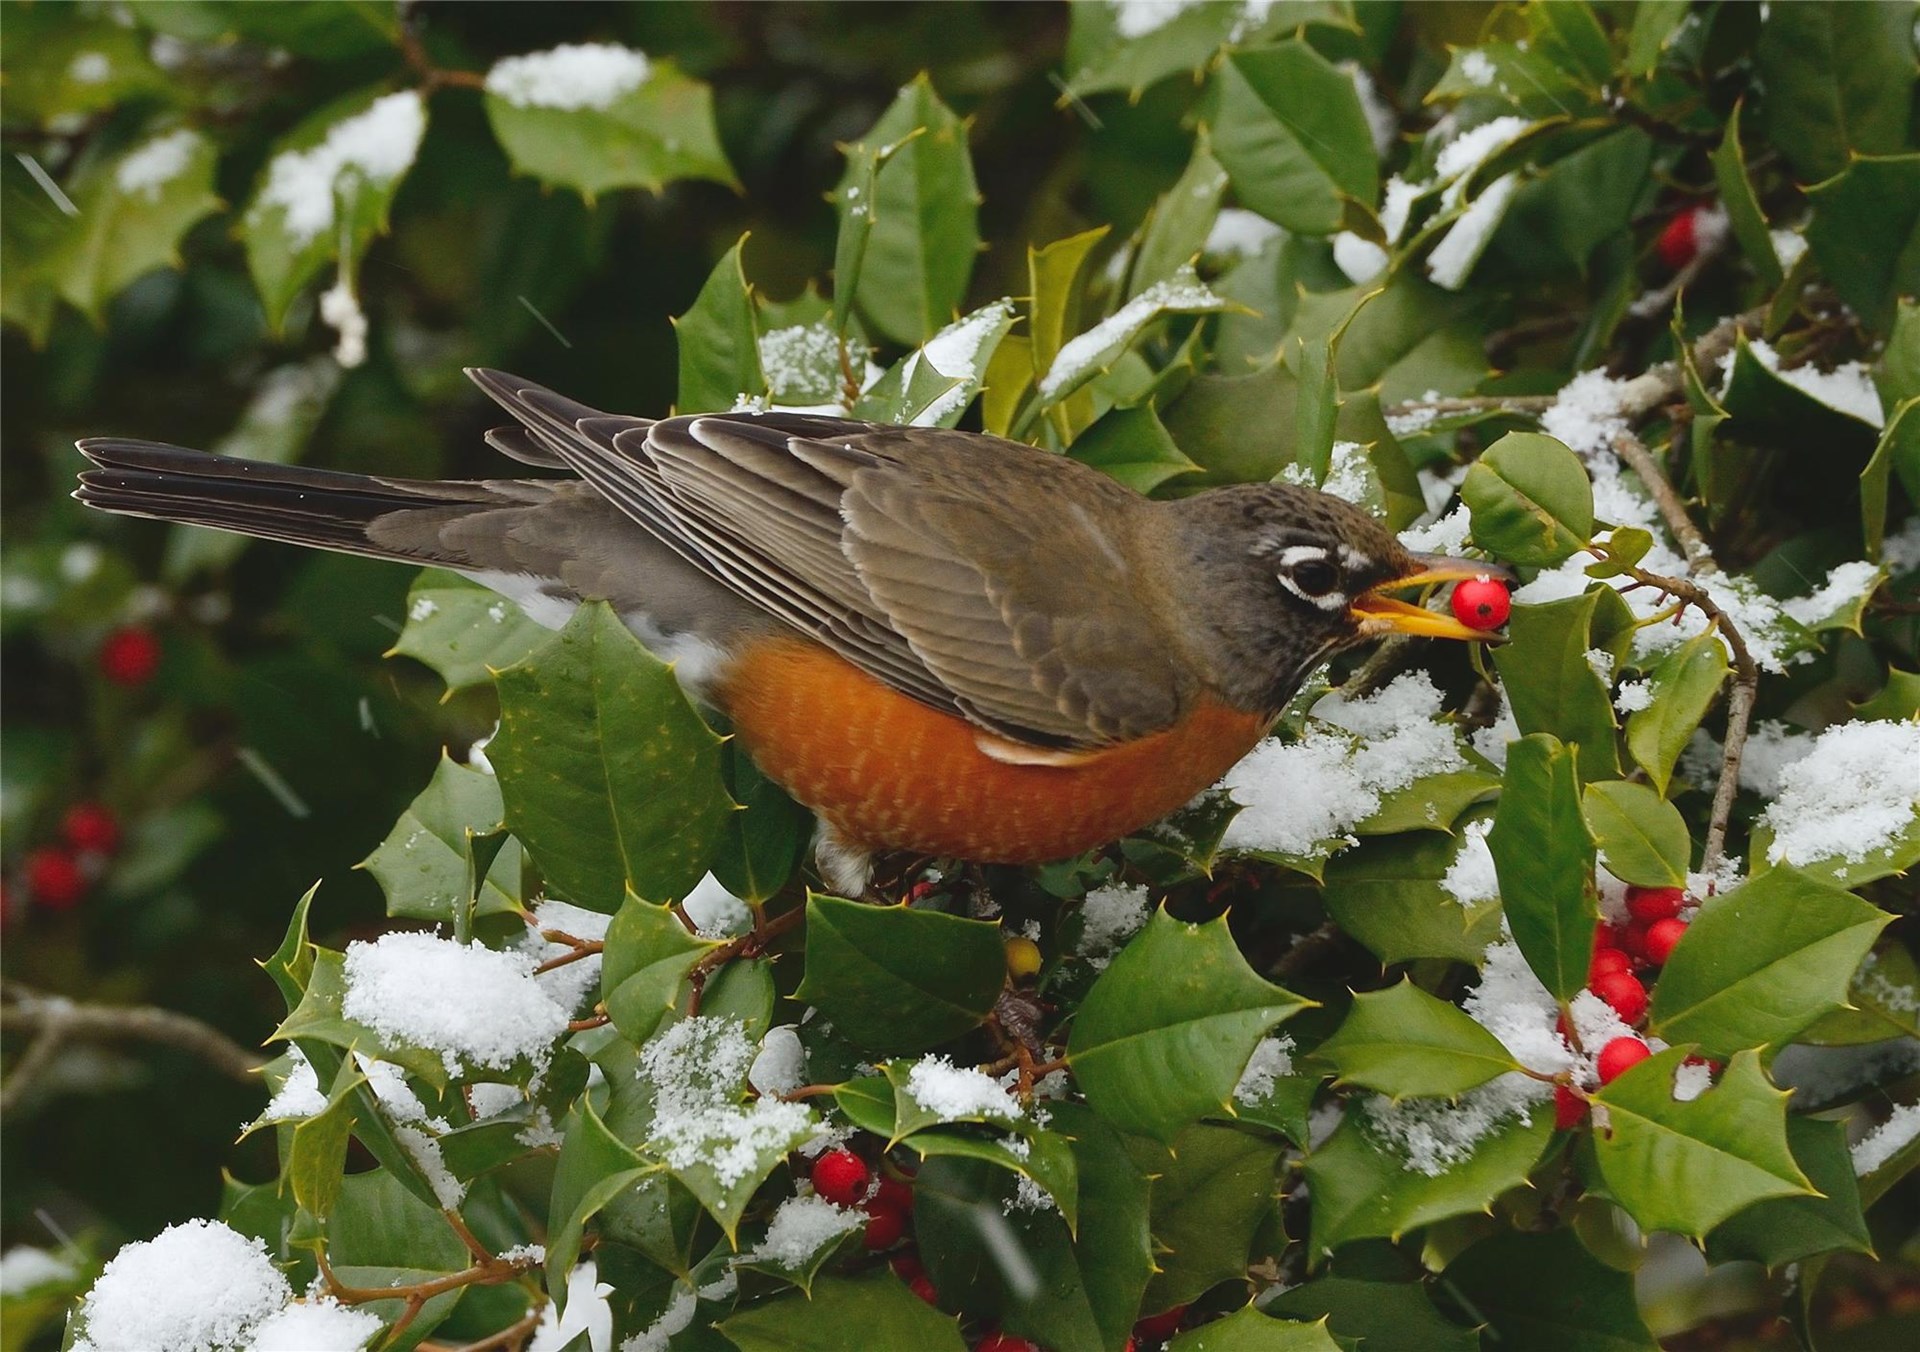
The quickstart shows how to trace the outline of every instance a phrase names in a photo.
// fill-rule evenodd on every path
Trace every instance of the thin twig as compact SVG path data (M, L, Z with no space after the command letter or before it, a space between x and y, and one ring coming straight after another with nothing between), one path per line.
M78 1003L29 989L10 981L0 991L0 1032L28 1032L39 1034L0 1089L0 1113L13 1109L36 1080L54 1063L60 1045L71 1040L99 1042L144 1041L170 1046L197 1056L219 1072L237 1080L259 1084L258 1071L265 1058L241 1046L212 1026L190 1016L159 1007Z
M705 985L715 970L739 957L756 955L769 945L772 940L801 923L806 915L804 905L796 907L713 949L698 960L690 970L688 978L691 985L690 1014L697 1016Z
M1622 432L1614 438L1613 449L1639 477L1648 490L1665 523L1681 546L1689 565L1698 571L1717 572L1718 566L1707 543L1688 513L1679 495L1661 470L1648 447L1632 432Z
M542 936L550 941L571 945L569 951L546 960L536 967L535 974L541 974L603 952L604 940L583 940L556 930L542 931Z
M435 1342L424 1342L418 1345L420 1352L513 1352L523 1346L526 1339L538 1328L547 1303L541 1300L518 1321L497 1332L475 1341L457 1346Z

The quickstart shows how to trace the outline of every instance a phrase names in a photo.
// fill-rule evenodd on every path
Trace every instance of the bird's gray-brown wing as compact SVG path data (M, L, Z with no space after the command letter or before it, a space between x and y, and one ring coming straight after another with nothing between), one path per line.
M1000 439L938 429L901 428L806 414L711 414L642 423L578 415L576 406L517 378L486 372L475 377L552 452L630 516L728 588L902 692L1018 743L1045 748L1094 748L1165 729L1192 703L1196 683L1174 659L1141 599L1150 589L1130 526L1145 502L1095 471Z

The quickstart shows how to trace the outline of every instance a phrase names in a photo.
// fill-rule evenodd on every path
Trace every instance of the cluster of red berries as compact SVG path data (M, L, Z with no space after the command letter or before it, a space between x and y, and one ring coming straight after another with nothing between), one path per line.
M99 859L113 853L121 841L120 823L112 811L97 802L79 802L70 807L61 820L61 842L35 848L26 857L22 874L28 891L35 902L49 910L67 910L78 904L84 896Z
M162 654L160 642L151 630L138 626L129 625L114 630L105 638L97 652L97 662L102 675L115 684L130 688L142 686L152 679L159 667Z
M1457 583L1449 602L1455 618L1468 627L1480 631L1495 630L1507 622L1511 612L1511 598L1507 588L1492 577L1484 575Z
M913 1207L912 1184L882 1173L878 1177L863 1158L850 1149L840 1148L823 1153L814 1163L809 1176L816 1194L833 1205L863 1209L868 1218L863 1235L863 1246L870 1251L890 1249L902 1241ZM930 1305L938 1305L938 1292L916 1253L909 1247L892 1254L888 1264L918 1297ZM1139 1321L1124 1351L1135 1352L1139 1342L1160 1343L1173 1334L1188 1309L1183 1305ZM989 1331L973 1348L973 1352L1043 1352L1039 1345L1002 1330Z
M1625 898L1630 919L1620 924L1599 925L1589 972L1589 990L1628 1024L1635 1024L1644 1016L1649 1004L1648 992L1635 969L1664 967L1688 926L1678 915L1686 900L1682 888L1628 887ZM1646 1042L1636 1036L1619 1036L1606 1043L1596 1055L1595 1069L1601 1084L1607 1084L1652 1054ZM1555 1089L1556 1125L1565 1130L1577 1124L1587 1112L1587 1101L1563 1084ZM1563 1018L1560 1029L1562 1037L1568 1034Z

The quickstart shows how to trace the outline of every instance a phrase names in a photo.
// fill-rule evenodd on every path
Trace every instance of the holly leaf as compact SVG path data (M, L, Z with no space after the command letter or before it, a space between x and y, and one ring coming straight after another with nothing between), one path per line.
M1180 450L1152 406L1112 409L1077 437L1067 453L1074 459L1098 469L1136 491L1148 496L1170 480L1200 471L1200 467Z
M1825 1253L1848 1252L1872 1255L1872 1240L1863 1214L1860 1190L1847 1144L1845 1123L1795 1116L1787 1121L1787 1136L1794 1158L1817 1191L1814 1195L1786 1197L1757 1203L1723 1221L1707 1238L1707 1251L1713 1262L1747 1260L1759 1262L1773 1270Z
M720 945L691 934L668 906L651 904L630 893L607 927L601 961L603 1002L616 1028L636 1046L646 1041L680 1002L683 982L699 959Z
M1509 927L1529 965L1556 999L1569 1000L1586 986L1598 913L1592 887L1594 848L1581 809L1575 750L1544 734L1532 734L1509 744L1503 790L1486 843L1493 856Z
M346 991L344 955L338 951L312 946L313 964L299 1003L270 1035L269 1041L314 1040L347 1050L358 1050L373 1059L390 1062L439 1089L447 1084L448 1070L439 1052L390 1041L371 1027L346 1017L342 1009ZM320 1061L313 1061L317 1072L322 1069Z
M748 1307L713 1325L742 1352L847 1352L853 1346L912 1348L933 1352L965 1352L966 1345L954 1320L920 1300L892 1271L881 1268L858 1277L829 1277L818 1280L807 1294L795 1293Z
M1185 267L1166 281L1156 283L1096 326L1061 345L1037 380L1037 392L1044 405L1057 405L1110 368L1150 324L1167 315L1215 312L1228 308L1229 303L1203 285L1191 267Z
M212 142L188 128L154 135L111 159L91 162L68 186L76 211L45 266L61 295L99 325L103 320L106 302L151 269L179 266L178 242L195 222L222 207L214 185L218 154Z
M1037 1185L1060 1213L1071 1232L1078 1230L1078 1169L1069 1139L1056 1131L1028 1130L1023 1134L994 1140L956 1130L919 1129L904 1137L900 1143L925 1158L962 1158L992 1163Z
M1763 285L1769 289L1778 287L1784 279L1784 272L1748 172L1740 137L1740 124L1744 105L1744 101L1736 104L1728 119L1724 137L1710 157L1722 203L1728 215L1732 233Z
M1426 957L1450 958L1476 964L1499 933L1501 909L1497 901L1464 906L1441 886L1459 848L1457 837L1438 831L1418 831L1367 840L1329 860L1324 872L1322 896L1329 914L1345 932L1371 950L1385 964Z
M1638 1312L1632 1275L1608 1266L1589 1253L1572 1230L1560 1229L1543 1235L1508 1231L1479 1241L1447 1265L1439 1285L1507 1352L1658 1352L1659 1345Z
M1230 52L1209 85L1210 126L1215 151L1243 204L1290 230L1307 235L1331 235L1345 226L1350 202L1371 210L1378 197L1378 169L1369 127L1352 79L1302 40L1294 39L1270 46Z
M807 901L806 974L794 998L813 1004L850 1040L870 1050L889 1053L913 1053L952 1039L980 1025L992 1009L1005 980L1005 953L998 925L905 906L875 906L812 893Z
M1496 649L1494 656L1515 720L1523 733L1544 733L1579 746L1582 779L1606 779L1618 774L1617 723L1607 681L1595 669L1591 651L1615 659L1608 642L1625 634L1624 605L1610 588L1599 588L1574 597L1543 604L1515 606L1509 625L1509 641Z
M1564 561L1587 544L1595 526L1591 483L1577 456L1561 442L1542 434L1513 432L1501 437L1469 470L1460 492L1471 513L1473 543L1495 555L1519 564L1549 567Z
M1707 632L1690 639L1663 656L1650 673L1649 700L1645 707L1629 714L1626 724L1627 746L1635 762L1646 771L1655 790L1664 795L1671 781L1674 766L1726 681L1728 663L1724 646L1715 633Z
M1478 1332L1450 1322L1435 1309L1424 1283L1416 1281L1381 1281L1344 1277L1323 1277L1282 1291L1262 1303L1265 1311L1295 1319L1324 1319L1329 1331L1344 1349L1356 1344L1373 1352L1479 1352L1481 1341Z
M673 321L678 354L678 381L675 411L680 414L731 410L741 396L757 398L769 388L759 353L754 295L744 273L743 255L745 236L718 262L689 309Z
M1256 1230L1275 1209L1275 1171L1282 1153L1279 1145L1233 1128L1194 1123L1178 1134L1153 1177L1151 1220L1158 1269L1148 1286L1143 1308L1157 1311L1189 1303L1221 1282L1244 1279Z
M488 749L504 799L509 827L535 858L548 884L582 906L611 913L629 890L642 897L679 898L704 875L734 806L727 797L720 773L720 742L688 702L668 666L651 656L604 602L582 605L566 627L522 662L497 675L502 727Z
M1650 1030L1669 1041L1696 1043L1713 1056L1784 1043L1823 1015L1845 1005L1849 981L1891 917L1848 892L1792 868L1778 867L1706 902L1674 950L1656 986L1649 1018Z
M659 1166L645 1161L608 1129L588 1097L581 1097L569 1115L554 1172L549 1204L546 1250L549 1289L565 1291L568 1277L579 1258L586 1222Z
M1169 1141L1188 1123L1229 1108L1232 1093L1259 1039L1271 1028L1312 1003L1258 977L1242 958L1223 917L1199 926L1175 920L1162 909L1114 959L1088 992L1069 1039L1068 1060L1092 1107L1117 1128Z
M1613 875L1630 884L1648 887L1685 887L1691 856L1691 842L1685 822L1676 808L1646 786L1619 780L1602 780L1586 785L1582 799L1583 810L1601 861Z
M1204 124L1197 135L1194 153L1181 177L1158 199L1142 229L1128 277L1128 298L1140 293L1153 283L1170 277L1199 256L1217 217L1228 179L1225 171L1211 153L1210 138Z
M490 683L495 672L520 662L552 632L527 617L520 607L499 594L461 576L438 569L424 569L408 591L406 624L388 655L413 657L439 673L450 693Z
M1340 1352L1341 1345L1329 1334L1326 1319L1309 1322L1276 1319L1249 1305L1177 1336L1168 1346L1168 1352Z
M1451 1217L1481 1212L1501 1193L1523 1184L1553 1136L1551 1113L1537 1108L1526 1115L1517 1114L1480 1136L1462 1158L1451 1159L1434 1174L1416 1169L1367 1125L1363 1111L1348 1111L1337 1130L1307 1156L1304 1168L1314 1201L1311 1219L1311 1250L1317 1256L1357 1239L1383 1237L1396 1240L1409 1231ZM1310 1317L1323 1311L1280 1308L1270 1304L1268 1309Z
M1342 1026L1315 1050L1314 1057L1332 1065L1339 1080L1394 1097L1451 1097L1519 1068L1501 1042L1458 1008L1429 994L1405 978L1396 987L1358 994Z
M979 246L978 221L979 196L967 143L967 126L938 97L924 72L907 85L863 139L868 144L894 144L898 149L879 165L865 199L871 211L871 228L853 297L861 315L885 336L909 345L922 343L949 322L964 297ZM864 167L850 161L836 195L867 190Z
M1905 146L1909 98L1914 82L1911 33L1899 13L1880 6L1787 6L1770 14L1760 29L1755 55L1759 77L1765 83L1764 126L1769 142L1780 150L1804 183L1824 179L1846 169L1853 154L1888 154Z
M492 775L458 765L443 752L430 784L413 800L382 844L359 864L375 877L386 896L389 916L453 923L457 911L468 903L470 838L502 831L504 811L499 786ZM521 903L521 850L517 843L509 840L492 862L477 899L476 916L516 911Z
M489 123L514 169L554 185L575 189L590 201L612 188L635 187L658 193L669 181L701 178L737 187L737 181L720 144L714 120L711 88L668 62L638 57L638 81L602 101L576 100L568 91L535 89L543 81L536 64L552 54L539 53L505 59L490 72L483 100ZM524 84L514 72L528 72Z
M1812 1194L1814 1189L1793 1157L1785 1132L1787 1093L1770 1085L1754 1051L1736 1053L1715 1086L1695 1099L1683 1102L1673 1095L1674 1075L1691 1050L1681 1045L1647 1058L1598 1091L1596 1102L1606 1110L1607 1126L1593 1135L1594 1158L1607 1191L1645 1231L1666 1230L1699 1239L1735 1212L1770 1198Z

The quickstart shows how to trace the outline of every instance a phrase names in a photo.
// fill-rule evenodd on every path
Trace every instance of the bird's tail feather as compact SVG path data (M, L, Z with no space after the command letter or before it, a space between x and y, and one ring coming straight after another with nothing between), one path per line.
M240 459L143 440L107 437L82 440L76 446L92 465L80 474L75 498L96 508L370 557L465 567L474 563L441 541L438 529L394 529L401 520L422 525L511 504L487 482L412 481Z

